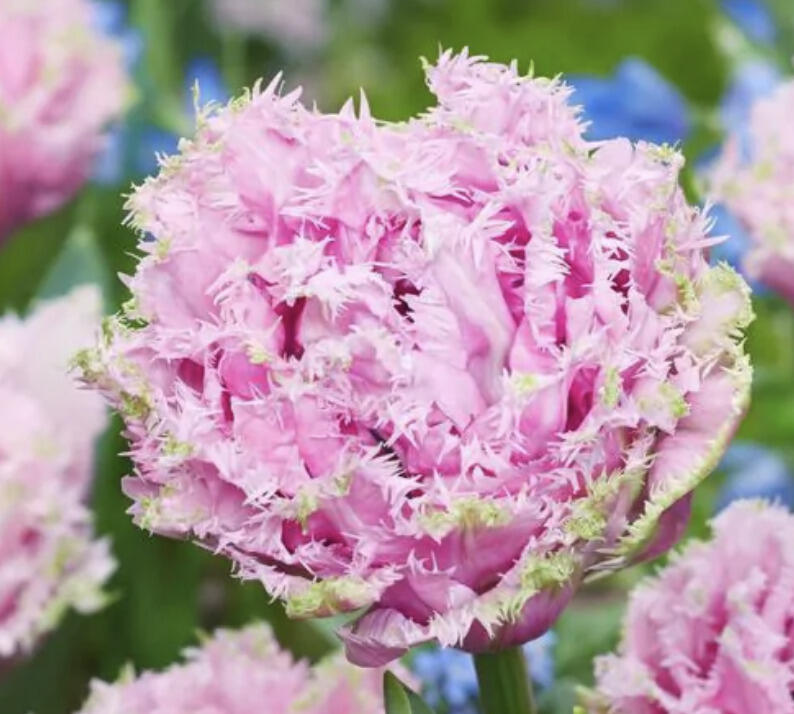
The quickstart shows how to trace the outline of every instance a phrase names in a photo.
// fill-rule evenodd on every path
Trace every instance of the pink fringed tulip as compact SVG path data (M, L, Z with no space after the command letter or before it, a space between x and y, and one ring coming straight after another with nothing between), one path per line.
M656 577L647 580L634 591L626 618L622 644L618 654L601 657L596 662L597 691L586 694L590 713L619 714L791 714L794 710L794 634L791 618L794 607L794 517L783 508L758 501L737 501L713 521L713 541L693 543Z
M791 116L794 111L794 80L780 85L771 96L760 99L752 108L748 137L733 136L728 139L718 160L708 179L715 198L725 203L747 229L754 244L745 258L745 268L750 276L759 279L794 304L794 179L794 135L790 130Z
M280 649L267 625L251 625L238 632L220 630L200 648L187 650L185 664L175 665L160 673L148 672L136 679L131 675L125 675L116 683L92 682L90 697L78 714L383 714L384 706L381 690L382 672L355 668L337 654L311 667L306 662L295 662L288 653Z
M104 404L93 394L81 390L65 375L72 352L90 341L99 318L99 297L94 288L78 288L70 296L41 305L25 321L9 316L0 319L0 522L0 660L27 651L43 633L54 627L65 610L71 607L88 612L102 605L101 586L114 567L106 541L93 541L90 514L82 503L91 480L93 443L105 423Z
M709 267L704 256L709 220L687 204L676 182L682 158L669 148L623 141L587 143L563 83L518 75L517 69L447 52L426 73L439 103L419 118L395 125L374 121L363 97L358 117L349 103L336 115L320 114L269 87L200 117L198 135L133 195L131 222L145 234L139 246L145 254L129 284L133 297L97 349L80 356L86 379L104 391L123 414L137 471L124 485L137 524L159 533L194 539L234 560L242 578L257 579L297 617L365 609L344 635L353 662L378 665L431 638L475 652L509 647L541 635L564 607L584 571L660 552L677 538L686 520L689 493L718 460L747 399L750 369L741 347L741 330L751 318L746 285L728 266Z
M92 25L93 8L89 0L1 0L0 5L0 241L20 224L53 211L73 195L89 175L96 155L102 146L102 130L108 121L120 114L129 92L120 44L98 34Z

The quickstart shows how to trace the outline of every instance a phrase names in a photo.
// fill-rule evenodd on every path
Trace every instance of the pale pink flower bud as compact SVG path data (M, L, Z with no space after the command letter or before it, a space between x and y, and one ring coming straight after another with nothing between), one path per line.
M96 351L84 355L85 377L104 391L124 415L137 473L124 484L137 523L161 534L194 539L232 558L241 577L258 580L297 617L366 609L344 636L353 662L382 664L427 639L476 651L512 646L541 635L563 609L584 571L658 553L676 540L686 522L689 494L721 455L747 400L750 371L740 333L751 317L746 284L726 266L709 267L704 254L709 220L687 204L677 182L682 158L671 149L621 140L588 144L560 81L519 76L518 69L446 52L426 74L439 103L421 117L397 125L373 121L363 95L358 116L350 103L331 116L303 108L296 93L279 97L275 83L200 119L197 136L131 197L131 222L143 232L143 258L129 283L134 297Z
M794 710L794 635L790 618L794 609L794 517L783 508L758 501L736 501L714 520L712 541L692 543L660 573L640 584L633 592L625 620L623 637L619 652L596 660L596 690L585 695L589 712L616 714L791 714Z
M288 652L281 650L267 625L257 624L238 631L220 630L200 647L186 650L184 664L177 664L161 672L144 672L137 678L128 671L116 683L92 682L90 696L78 714L270 714L383 714L382 671L375 669L359 669L349 664L339 655L332 656L312 666L303 661L295 662Z
M708 177L713 197L723 202L747 229L753 244L743 260L748 275L760 280L794 304L794 169L794 135L791 131L791 115L794 110L794 80L780 85L770 96L759 99L752 108L750 123L745 135L739 134L729 137L715 166Z
M55 210L77 191L89 175L103 141L102 130L110 120L120 115L129 92L120 43L98 33L93 25L92 4L87 0L1 0L0 5L0 241L20 224Z
M94 611L105 602L100 588L114 568L107 541L93 539L90 513L83 503L91 481L94 441L105 425L104 406L96 395L80 389L67 375L69 359L76 349L89 343L99 320L100 307L97 289L83 286L64 298L42 304L24 321L13 316L0 317L0 519L0 659L27 652L42 634L54 627L67 609L74 608L82 612Z

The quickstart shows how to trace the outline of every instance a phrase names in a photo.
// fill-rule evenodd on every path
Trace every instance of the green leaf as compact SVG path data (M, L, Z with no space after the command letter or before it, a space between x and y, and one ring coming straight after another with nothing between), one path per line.
M99 286L106 302L111 289L109 271L103 255L98 245L94 231L86 225L78 225L70 234L54 262L45 275L37 291L37 298L49 298L64 295L77 285L91 283Z
M417 694L412 691L392 673L387 671L384 675L384 698L386 710L386 714L434 714L428 706Z
M412 714L411 709L411 704L407 695L407 689L395 675L387 671L384 675L383 686L386 714Z

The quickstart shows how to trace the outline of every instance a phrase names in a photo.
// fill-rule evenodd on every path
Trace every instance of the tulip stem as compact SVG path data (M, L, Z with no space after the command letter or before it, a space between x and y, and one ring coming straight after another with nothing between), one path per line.
M478 680L480 700L485 714L537 714L533 699L531 683L529 678L523 653L519 646L498 652L473 655Z

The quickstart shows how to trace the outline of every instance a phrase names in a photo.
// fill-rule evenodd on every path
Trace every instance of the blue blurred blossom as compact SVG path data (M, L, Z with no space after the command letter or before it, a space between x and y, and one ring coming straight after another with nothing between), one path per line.
M554 652L557 638L553 631L549 631L540 637L527 643L523 648L531 678L540 689L545 689L551 686L554 680L555 671Z
M782 74L775 64L763 59L755 58L741 63L735 70L731 83L720 102L719 115L721 124L725 134L737 137L743 155L749 159L752 148L749 128L751 109L755 102L772 93L781 81ZM754 292L760 294L768 292L763 284L750 278L743 270L743 258L752 245L752 239L738 219L722 204L713 205L710 213L715 222L711 234L717 236L728 236L725 241L712 247L710 252L711 262L725 261L741 272L750 283ZM717 151L705 156L698 162L701 169L707 171Z
M739 26L750 39L761 44L771 44L775 42L777 34L777 30L773 16L766 4L761 0L722 0L721 4L723 10L730 19Z
M758 100L771 94L781 82L782 74L775 64L767 60L756 58L742 63L736 68L730 85L720 103L720 120L726 132L739 138L743 155L749 157L751 149L749 131L750 116L752 107Z
M440 707L446 703L448 714L476 714L478 685L472 655L449 647L418 651L413 658L413 670L423 684L423 694L430 707ZM548 688L554 681L554 663L553 650L557 639L553 632L548 632L539 638L526 644L523 649L527 661L528 675L540 689Z
M763 498L780 502L790 508L794 508L794 478L785 461L773 450L754 442L734 442L728 449L721 462L719 468L726 473L726 480L717 498L716 510L721 510L734 500L746 498Z
M744 270L743 260L745 255L751 247L752 240L746 230L740 222L727 208L724 204L714 204L709 213L714 222L710 235L714 236L725 237L724 241L711 247L710 252L710 261L712 265L722 261L726 262L743 275L750 285L755 294L765 294L769 291L763 284L747 275Z
M112 128L109 133L106 148L95 164L94 181L107 185L115 185L130 176L139 177L154 174L158 169L157 154L171 155L177 152L179 138L176 134L145 121L131 121ZM190 62L185 74L182 95L182 107L186 118L192 118L194 114L193 88L197 81L199 86L199 100L202 106L210 101L225 103L230 96L217 64L209 57L197 57Z
M126 5L118 0L92 0L94 27L101 32L116 38L121 43L127 69L132 69L141 57L143 49L143 39L140 33L128 24Z
M604 78L589 76L569 76L568 81L574 88L573 102L583 105L585 118L591 122L587 134L590 139L597 140L625 136L634 141L641 140L671 144L684 140L689 133L691 125L687 103L678 90L645 61L631 57L620 64L612 77Z
M142 54L143 48L143 40L140 33L128 24L126 5L118 0L93 0L92 5L94 27L99 31L114 38L121 44L125 64L129 72L133 71ZM105 137L105 145L95 161L93 172L93 180L100 185L116 185L124 178L126 161L128 128L122 122L109 127Z
M192 117L193 111L193 90L196 83L199 89L199 101L202 106L210 102L220 103L224 104L229 100L230 94L217 64L211 57L199 56L190 61L187 69L185 81L186 113Z
M171 155L177 152L179 137L173 133L154 126L144 126L139 128L132 143L134 151L131 158L132 170L136 176L145 176L154 174L158 169L157 154Z

